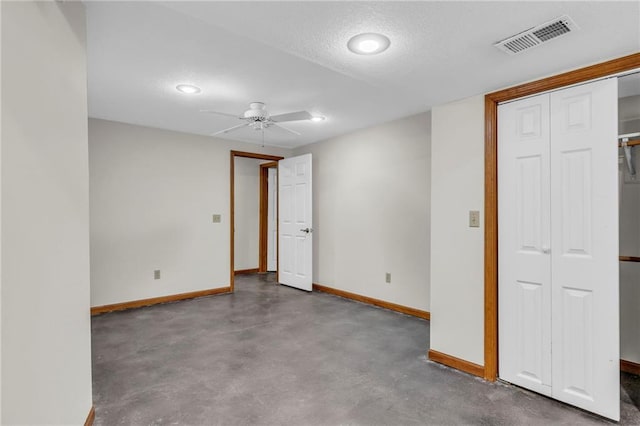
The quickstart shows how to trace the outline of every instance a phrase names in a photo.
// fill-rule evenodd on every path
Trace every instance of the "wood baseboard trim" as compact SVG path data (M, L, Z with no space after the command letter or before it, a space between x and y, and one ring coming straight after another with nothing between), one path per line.
M430 312L417 309L369 297L333 288L313 283L313 290L330 294L376 306L413 316L428 320L430 320Z
M92 406L89 412L85 421L84 426L92 426L94 422L95 418L95 408L96 407Z
M91 307L91 315L93 316L109 312L125 310L147 306L171 302L184 300L220 294L231 293L231 287L222 287L213 289L184 293L171 295L152 298L99 306Z
M446 354L433 350L429 350L428 354L428 358L432 361L463 371L470 374L484 378L485 370L483 366Z
M252 268L250 269L236 270L234 271L234 275L241 275L248 274L252 274L260 272L259 268Z
M637 375L640 375L640 364L638 363L633 362L621 359L620 362L620 369L621 371Z

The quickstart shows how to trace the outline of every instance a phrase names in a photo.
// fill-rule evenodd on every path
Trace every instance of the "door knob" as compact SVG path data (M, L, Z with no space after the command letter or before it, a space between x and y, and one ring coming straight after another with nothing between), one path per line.
M313 229L307 227L307 228L301 229L299 230L308 234L313 232Z
M550 247L544 246L541 249L542 253L547 254L549 254L551 250Z

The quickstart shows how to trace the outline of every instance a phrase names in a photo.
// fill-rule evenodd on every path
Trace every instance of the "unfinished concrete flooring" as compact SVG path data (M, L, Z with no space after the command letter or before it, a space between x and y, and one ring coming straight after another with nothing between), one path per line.
M94 403L96 408L96 425L336 425L340 424L371 425L480 424L484 425L545 424L604 424L604 419L516 387L498 383L491 383L428 361L429 322L321 293L310 294L275 284L273 274L237 277L235 294L210 297L102 315L92 319ZM636 376L622 375L622 424L640 424L640 379Z

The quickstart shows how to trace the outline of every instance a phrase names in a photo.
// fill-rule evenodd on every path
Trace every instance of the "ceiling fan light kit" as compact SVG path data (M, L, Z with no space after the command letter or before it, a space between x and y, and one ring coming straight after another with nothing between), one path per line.
M261 102L253 102L249 104L250 110L245 111L244 118L249 119L260 120L264 120L269 118L268 113L266 110L266 105Z

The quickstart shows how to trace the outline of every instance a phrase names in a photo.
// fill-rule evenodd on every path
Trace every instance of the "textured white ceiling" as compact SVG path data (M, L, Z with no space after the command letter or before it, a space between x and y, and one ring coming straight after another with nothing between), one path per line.
M287 125L303 135L295 136L276 129L267 131L265 144L289 147L302 145L426 110L436 105L564 71L569 69L640 51L640 2L405 2L399 1L377 2L293 2L112 2L86 1L88 26L89 115L100 118L205 135L239 123L237 119L199 113L199 109L211 109L240 115L252 101L266 102L271 115L300 110L327 116L326 122L295 122ZM571 16L581 29L517 56L509 56L492 47L492 43L564 14ZM349 37L362 32L380 32L391 38L391 48L377 56L356 56L345 48ZM261 143L260 132L245 130L224 136ZM203 89L201 94L188 96L175 91L176 84L191 83Z

